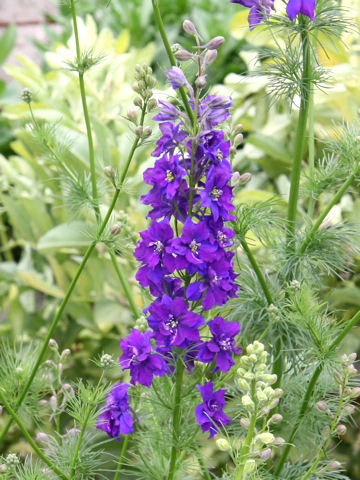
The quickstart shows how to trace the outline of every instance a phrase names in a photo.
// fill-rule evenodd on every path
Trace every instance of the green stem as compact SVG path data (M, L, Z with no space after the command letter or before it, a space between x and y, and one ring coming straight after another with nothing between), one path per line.
M92 242L87 249L75 275L72 280L56 314L45 338L38 357L26 384L22 392L15 405L15 412L20 407L32 383L48 347L48 344L67 304L80 276L86 264L105 228L109 220L121 190L116 189L111 204L103 221L97 233L97 239ZM0 443L2 442L12 423L12 418L9 418L0 436Z
M356 175L352 174L333 198L322 213L318 218L307 235L304 241L299 250L300 254L303 254L317 231L324 220L334 205L338 203L346 191L351 185L354 182Z
M140 141L140 137L138 136L137 136L134 141L130 151L124 168L120 178L120 183L119 187L122 187L128 172L129 167L134 155L136 148L137 148ZM142 126L144 125L145 114L146 114L147 103L145 102L143 107L139 125Z
M43 453L34 441L14 409L10 406L6 399L1 390L0 391L0 398L1 402L18 425L24 436L28 441L31 446L36 453L51 470L64 480L68 480L68 477Z
M302 27L301 34L303 58L303 62L301 96L301 101L296 135L295 144L295 148L293 166L291 180L291 184L288 208L288 245L291 250L295 249L294 238L296 222L297 208L299 193L299 188L301 169L301 165L304 153L306 141L306 132L309 104L310 91L312 87L311 82L311 52L309 35L307 29L307 20L301 14L299 21Z
M314 93L312 89L309 96L309 129L308 148L309 152L308 157L309 172L309 176L311 180L314 178L315 168L315 149L314 126ZM315 201L314 197L310 194L308 209L307 213L310 219L314 214L315 205Z
M133 313L135 319L139 318L139 313L133 297L129 288L129 287L128 283L123 274L119 266L116 256L114 252L110 251L110 254L113 265L115 270L117 274L121 285Z
M265 296L268 304L270 305L274 303L272 297L272 296L268 287L265 279L254 256L245 239L246 238L244 238L240 240L242 246L254 270L262 289Z
M83 110L87 133L89 156L90 169L92 189L92 194L94 202L94 208L97 220L100 222L100 212L98 202L98 193L96 179L95 154L94 149L90 118L88 110L85 88L83 67L81 65L81 54L79 37L76 14L75 2L74 0L70 0L75 40L79 82Z
M199 448L199 447L196 446L196 454L198 461L200 467L205 480L211 480L211 476L205 464L203 457Z
M181 390L182 392L182 380L184 367L183 362L181 357L179 356L176 369L175 392L175 400L173 414L173 426L172 445L170 461L169 466L169 472L166 480L173 480L175 474L176 468L176 462L178 451L179 430L180 420Z
M168 39L166 33L162 19L158 3L158 0L152 0L152 3L156 21L162 40L170 62L172 66L176 66L176 60L173 53ZM181 87L178 89L183 103L188 116L192 124L194 124L194 115L192 110L188 102L186 92L184 87Z
M70 475L70 480L74 477L76 470L76 464L78 459L78 455L80 450L81 445L85 432L88 422L91 411L90 407L89 409L83 423L79 437L77 441L72 461Z
M250 420L250 424L245 440L244 444L241 449L240 454L240 463L239 467L235 470L235 480L243 480L244 470L246 461L249 455L250 448L255 431L256 424L257 418L257 405L255 402L255 409L252 416ZM251 388L251 392L252 398L256 403L255 388L255 381L252 381Z
M128 435L126 435L123 441L123 443L117 466L116 473L113 480L118 480L122 466L123 466L123 462L127 448L130 436Z
M282 455L275 471L275 476L279 475L284 465L287 458L292 447L292 443L295 437L300 424L303 418L307 411L312 395L314 388L321 373L323 369L323 364L319 364L314 372L307 389L298 415L296 419L289 437L288 443L284 448ZM348 321L345 327L342 331L331 344L329 348L329 352L333 351L340 343L353 327L356 325L360 318L360 309L353 317L350 321Z

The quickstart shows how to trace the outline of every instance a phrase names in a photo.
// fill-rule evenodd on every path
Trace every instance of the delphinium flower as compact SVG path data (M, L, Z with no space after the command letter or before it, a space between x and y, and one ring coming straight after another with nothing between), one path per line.
M316 0L289 0L287 7L287 13L292 22L299 13L305 16L309 17L313 22L315 18L315 12Z
M133 423L133 418L131 413L132 411L129 404L129 399L128 390L131 385L124 383L117 383L107 396L106 405L103 411L98 418L97 427L98 428L104 431L110 436L116 438L120 436L120 434L128 434L134 432Z
M193 59L199 70L193 85L188 81L180 66L175 66L166 72L166 77L176 91L182 87L188 94L188 104L184 109L163 99L159 104L159 113L153 118L159 122L161 135L152 154L156 158L155 165L144 172L144 180L151 188L141 199L142 203L150 206L148 216L151 220L149 227L142 233L134 254L139 263L136 277L141 287L149 289L154 301L144 310L149 327L146 331L132 330L128 338L121 341L122 354L120 364L124 370L129 370L131 383L151 387L154 376L172 375L181 363L191 375L196 362L211 364L215 362L215 371L227 372L234 363L233 356L241 352L236 346L236 337L240 331L239 325L219 317L206 323L202 312L224 304L231 298L237 296L236 275L233 266L232 240L235 232L225 224L234 218L233 189L231 185L230 142L219 125L228 119L233 104L230 98L216 95L202 95L206 84L206 69L216 58L216 49L224 43L223 37L217 37L204 45L200 45L200 38L196 39L196 53L181 54L179 58ZM203 431L209 431L211 437L230 420L223 411L225 404L225 390L214 391L212 382L199 387L204 402L196 408L196 418ZM209 340L208 329L213 336Z
M274 10L274 0L229 0L233 3L237 3L242 5L250 9L248 20L249 20L250 29L253 29L264 20L265 16L269 14L272 8ZM298 0L299 2L302 0Z

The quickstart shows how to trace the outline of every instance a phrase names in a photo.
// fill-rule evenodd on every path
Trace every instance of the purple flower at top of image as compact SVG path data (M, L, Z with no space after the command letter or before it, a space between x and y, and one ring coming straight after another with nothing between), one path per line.
M235 322L227 322L223 317L215 317L214 320L209 321L208 324L212 336L211 340L202 344L198 356L198 360L204 363L209 363L216 359L216 367L214 372L220 370L223 372L227 372L235 363L232 357L232 353L238 354L242 351L236 348L236 341L234 337L239 334L240 330L239 324Z
M248 19L250 27L250 30L252 30L259 24L264 20L265 16L269 14L272 8L274 11L274 0L229 0L233 3L237 3L251 9L250 10Z
M154 337L159 345L169 345L181 348L185 348L189 342L200 342L199 327L205 323L203 318L199 315L188 310L188 305L183 298L178 298L172 299L165 294L160 301L156 301L147 309L150 313L148 320L149 325L155 332Z
M299 13L309 17L313 22L315 18L315 14L316 0L289 0L287 7L287 14L292 22Z
M128 390L131 385L124 383L117 383L108 394L106 400L106 404L102 413L99 415L96 427L107 433L111 437L116 438L120 436L120 434L128 434L134 432L133 424L132 409L130 408Z
M175 89L185 86L189 83L188 82L181 68L174 66L169 70L167 72L166 70L165 74L169 83L171 83L172 87Z
M203 403L196 406L195 412L197 422L201 427L203 432L208 431L210 432L209 438L211 438L218 433L218 427L222 427L231 422L231 419L225 414L223 410L225 406L225 394L227 390L223 389L214 391L212 382L208 382L203 385L196 385L202 395Z
M147 331L143 333L136 329L133 329L127 339L122 339L120 346L124 354L119 359L120 364L123 369L130 369L131 383L134 384L137 382L142 385L150 387L153 379L153 375L164 376L167 372L167 364L163 357L157 353L152 352L151 338L154 336L153 332Z

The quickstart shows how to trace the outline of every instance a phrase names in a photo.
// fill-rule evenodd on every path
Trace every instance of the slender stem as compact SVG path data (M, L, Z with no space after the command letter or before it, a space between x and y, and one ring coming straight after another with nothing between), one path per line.
M68 480L67 475L60 470L40 449L34 441L14 409L10 406L6 399L1 390L0 391L0 398L1 402L18 425L23 434L28 441L31 446L38 456L42 459L44 463L48 465L51 470L64 480Z
M128 435L126 435L123 441L123 443L117 466L116 473L113 480L118 480L123 463L123 462L127 448L130 436Z
M77 441L72 461L70 475L70 480L74 477L76 470L76 465L81 445L85 432L88 422L91 411L91 408L89 408L83 423L79 437Z
M136 148L137 148L140 141L140 137L138 136L137 136L134 141L130 151L124 168L120 178L120 185L118 186L122 187L128 172L129 167L134 155ZM144 125L145 114L146 114L147 103L145 102L143 107L139 125L142 126Z
M243 248L254 270L262 289L265 296L268 304L270 305L274 303L272 297L272 296L268 287L264 276L248 244L245 239L246 238L242 238L240 241Z
M243 480L243 476L244 472L245 464L250 451L250 448L255 431L256 424L257 418L257 406L255 392L255 382L253 379L251 386L251 390L252 398L255 402L255 409L250 420L250 424L245 440L244 444L241 449L240 454L240 463L239 467L235 470L235 480Z
M301 91L301 101L296 135L295 144L295 148L293 166L291 180L291 184L288 208L288 245L291 250L295 249L294 238L296 222L297 208L299 193L299 188L301 169L301 165L304 153L306 141L306 132L309 104L309 100L310 92L312 87L311 82L311 54L310 41L307 29L307 20L301 14L299 21L302 27L301 34L303 58L302 84Z
M109 220L116 203L120 190L116 189L110 206L97 234L97 238L88 247L75 275L72 280L65 295L53 320L44 341L38 357L26 384L15 405L15 412L20 407L33 381L39 367L42 361L48 346L49 341L52 336L55 329L68 302L80 276L88 260L104 230ZM10 417L3 430L0 436L0 443L2 442L12 423L12 418Z
M306 414L313 391L319 377L323 369L323 364L319 364L314 372L307 389L297 418L296 419L289 437L288 443L284 448L282 455L275 471L275 476L279 475L284 465L287 458L292 447L292 443L295 437L300 424L305 414ZM352 319L348 321L345 327L339 335L335 339L331 344L328 351L333 351L340 343L349 332L357 323L360 319L360 309L353 317Z
M314 126L314 93L312 89L309 96L309 126L308 131L309 129L308 148L309 151L308 156L309 174L311 181L314 177L315 169L315 149ZM315 200L312 195L310 195L308 209L307 213L310 218L312 218L314 214L315 204Z
M324 220L334 205L338 203L346 191L351 185L354 182L356 175L352 174L333 198L322 213L318 218L307 235L303 243L300 248L299 253L303 254L317 231Z
M81 65L81 54L79 37L76 14L75 2L74 0L70 0L75 39L78 73L80 90L85 123L86 125L88 144L90 169L92 189L92 194L94 202L94 208L97 220L100 222L100 212L98 202L98 193L96 179L95 154L93 142L92 132L90 118L88 110L84 80L84 71Z
M177 363L176 369L175 392L175 400L173 414L173 426L172 445L170 461L169 466L169 472L166 480L173 480L175 474L176 468L176 462L178 451L178 439L179 435L180 415L181 398L182 384L183 371L184 367L183 362L181 357L179 356Z
M158 0L152 0L152 3L156 21L166 51L170 62L172 66L176 66L176 60L173 53L168 39L166 33L162 19L158 3ZM184 87L181 87L178 89L183 103L188 116L193 124L194 122L194 115L192 110L188 102L186 92Z
M201 470L205 480L211 480L211 476L206 466L202 455L200 450L198 446L196 446L196 454Z
M135 318L136 320L139 316L139 313L133 297L129 288L129 287L128 283L123 274L119 266L116 256L114 252L110 251L110 254L113 265L116 272L118 276L119 280L132 311Z

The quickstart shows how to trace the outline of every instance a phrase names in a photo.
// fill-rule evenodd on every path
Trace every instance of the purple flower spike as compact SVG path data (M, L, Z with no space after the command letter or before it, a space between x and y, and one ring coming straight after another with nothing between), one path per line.
M111 437L116 438L120 436L120 434L128 434L134 432L133 423L133 418L131 414L132 410L130 407L129 402L128 390L131 385L124 383L119 383L114 385L114 386L107 396L106 403L103 413L98 417L97 428L102 430L107 433Z
M221 427L231 422L231 419L222 411L225 406L225 394L227 390L223 389L214 391L212 382L208 382L203 385L196 385L200 392L203 398L203 403L196 407L195 412L197 422L201 427L203 432L208 431L210 432L209 439L219 432L217 427Z
M252 30L265 19L265 16L269 14L272 8L274 11L274 0L229 0L233 3L237 3L242 5L250 9L248 20L249 20L250 30Z
M234 338L240 331L240 327L238 323L234 322L227 322L223 317L216 317L208 323L212 336L212 340L203 344L200 349L198 356L198 360L205 363L209 363L216 359L216 367L214 372L220 370L223 372L227 372L235 363L232 357L232 353L239 354L242 352L234 346L237 344Z
M299 13L300 13L308 17L314 22L315 16L315 12L316 0L289 0L287 7L287 14L292 22Z
M152 353L152 348L150 340L153 336L153 332L147 331L143 333L134 328L127 339L122 339L120 346L123 352L123 354L119 361L123 369L130 369L131 383L134 384L137 382L142 385L150 387L153 379L153 375L164 376L167 372L167 365L162 356L157 353Z

